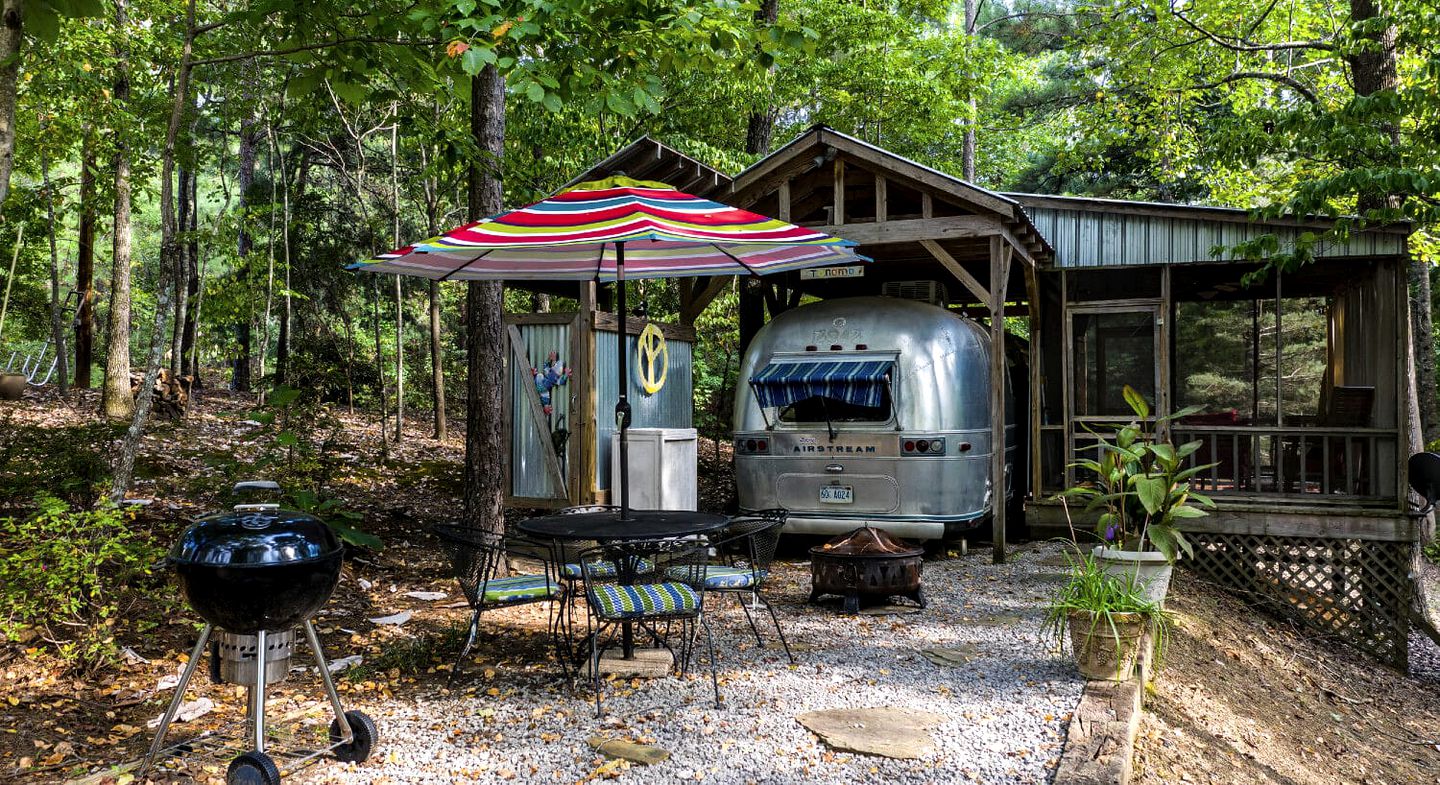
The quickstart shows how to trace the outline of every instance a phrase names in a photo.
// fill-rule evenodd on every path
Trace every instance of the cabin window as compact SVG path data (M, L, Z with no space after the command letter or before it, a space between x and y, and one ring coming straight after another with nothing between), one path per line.
M797 401L783 408L779 416L780 422L796 424L853 423L885 423L891 419L891 397L887 384L883 388L879 405L870 406L817 395Z

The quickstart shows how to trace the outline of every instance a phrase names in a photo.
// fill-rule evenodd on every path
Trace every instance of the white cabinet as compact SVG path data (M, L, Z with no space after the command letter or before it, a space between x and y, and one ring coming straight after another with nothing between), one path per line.
M628 435L630 507L639 509L696 510L698 505L697 467L697 431L693 428L629 428ZM619 433L612 436L611 467L611 504L620 504L620 490Z

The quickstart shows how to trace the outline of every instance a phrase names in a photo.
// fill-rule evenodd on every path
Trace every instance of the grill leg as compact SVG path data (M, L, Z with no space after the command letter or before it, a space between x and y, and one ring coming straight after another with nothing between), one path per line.
M354 742L354 732L344 711L342 703L329 672L328 665L322 649L320 641L311 621L307 619L304 623L304 629L309 644L317 660L323 685L342 732L342 743L347 744Z
M264 716L266 693L266 674L265 661L267 646L267 631L262 629L257 632L256 654L257 664L256 681L251 695L254 742L253 747L255 751L263 753L266 745Z
M206 624L200 633L199 638L182 673L171 702L162 717L151 745L137 772L137 777L142 777L153 764L162 747L169 725L173 720L183 702L184 694L196 668L203 656L212 631L212 625Z

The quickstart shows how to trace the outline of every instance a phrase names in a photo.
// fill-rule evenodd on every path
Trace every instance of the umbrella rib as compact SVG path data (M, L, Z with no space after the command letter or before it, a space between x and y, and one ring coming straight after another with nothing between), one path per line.
M495 249L487 249L478 255L462 265L450 271L437 280L440 282L448 281L455 275L486 256Z
M732 253L715 243L711 243L712 247L738 264L753 276L760 276L759 272Z

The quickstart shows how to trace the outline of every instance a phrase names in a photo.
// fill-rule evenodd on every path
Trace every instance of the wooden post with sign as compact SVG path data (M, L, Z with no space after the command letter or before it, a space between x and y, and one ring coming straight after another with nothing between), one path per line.
M1004 342L1004 307L1012 251L999 236L990 239L990 322L991 344L990 371L990 392L992 465L991 469L992 495L993 563L1000 564L1005 562L1007 494L1008 478L1006 470L1006 419L1005 382L1006 366Z

